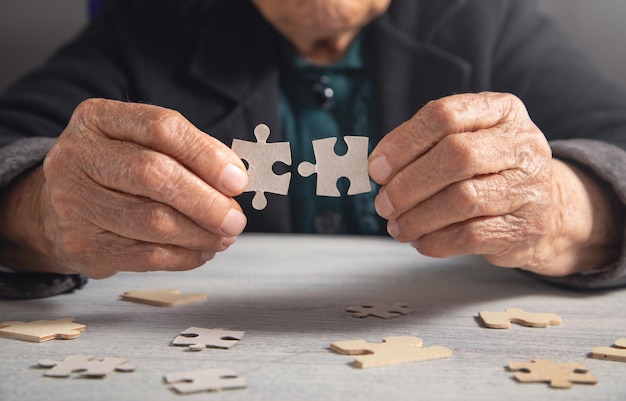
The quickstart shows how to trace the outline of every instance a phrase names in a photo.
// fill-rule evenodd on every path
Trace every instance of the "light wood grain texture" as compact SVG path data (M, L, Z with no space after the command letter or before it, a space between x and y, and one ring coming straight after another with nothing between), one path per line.
M548 400L586 401L626 399L626 364L589 358L592 347L613 344L616 339L626 338L626 291L583 293L552 287L519 272L490 266L479 257L436 259L424 258L408 245L382 238L317 236L245 235L227 251L199 269L186 272L123 273L104 280L93 280L81 291L48 299L0 302L0 321L30 321L71 316L90 328L75 340L32 343L0 337L0 401L57 401L84 401L87 393L91 401L182 400L342 400ZM451 358L366 369L353 368L352 359L329 349L330 342L358 338L372 343L391 336L417 336L427 345L443 345L453 350ZM103 355L127 358L138 367L132 374L113 374L105 380L58 380L42 377L43 370L31 368L40 359L60 360L71 354ZM568 390L554 390L543 384L521 384L507 369L508 361L529 361L533 359L583 363L599 381L595 386L575 386ZM247 380L247 389L179 396L162 379L167 373L230 368ZM479 324L478 310L503 310L512 306L529 311L549 311L561 315L564 324L543 330L519 326L509 330L487 330ZM232 349L206 349L201 352L187 352L169 344L182 330L191 327L222 327L246 332L245 337ZM130 288L165 288L209 294L208 301L171 308L159 308L120 301L119 294ZM411 306L414 313L392 319L356 319L344 308L374 302L393 303L399 300Z

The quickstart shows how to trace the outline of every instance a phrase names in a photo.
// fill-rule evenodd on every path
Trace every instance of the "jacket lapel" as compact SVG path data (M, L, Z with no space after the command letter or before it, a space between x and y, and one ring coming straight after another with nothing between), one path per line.
M468 62L438 47L435 42L437 36L449 20L467 0L434 1L394 0L388 13L373 23L367 33L369 46L367 50L366 59L374 77L374 87L375 105L378 115L379 138L415 114L427 101L468 90L471 67Z
M281 140L279 135L277 107L278 101L278 73L273 31L249 1L230 0L218 2L208 17L213 19L207 22L207 27L204 32L190 66L190 74L202 85L219 94L225 104L230 104L230 108L211 128L211 133L222 138L229 144L232 136L247 140L254 140L253 127L260 123L264 123L271 127L276 127L276 132L272 131L271 141Z
M367 28L366 62L374 77L375 108L378 116L379 138L372 138L374 144L386 133L409 118L427 101L467 89L471 66L465 61L437 47L432 40L444 24L466 0L393 0L390 11ZM253 129L257 123L265 123L272 128L271 142L282 141L277 112L279 83L276 44L276 33L247 0L230 0L217 3L211 15L215 16L207 25L191 64L190 74L201 84L219 95L225 104L231 104L227 111L209 127L207 131L230 146L233 137L254 142ZM252 193L246 193L239 200L247 215L253 216L248 225L249 231L291 231L291 216L288 197L271 195L266 209L261 213L250 210Z

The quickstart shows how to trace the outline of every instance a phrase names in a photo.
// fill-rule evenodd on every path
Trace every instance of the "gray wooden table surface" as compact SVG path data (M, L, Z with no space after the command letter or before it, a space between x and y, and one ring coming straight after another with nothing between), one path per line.
M626 400L626 363L592 359L587 356L593 347L613 344L618 338L626 338L626 290L588 294L557 289L512 270L492 267L476 256L441 260L422 257L408 246L383 238L247 235L206 266L186 273L122 273L106 280L92 281L81 291L48 299L0 302L0 321L26 321L71 317L88 327L77 339L33 343L0 337L0 401L59 400L337 400ZM424 346L441 345L453 349L452 358L366 369L355 368L350 357L330 351L329 342L356 339L374 342L396 335L411 335L423 338ZM555 390L544 384L520 384L505 367L511 361L528 361L535 358L584 363L599 380L597 385L576 385L570 390ZM139 367L133 373L114 373L104 379L59 379L43 377L44 371L33 367L39 359L59 360L73 353L127 358ZM162 380L166 373L223 367L234 369L249 381L247 389L188 395L175 394ZM514 306L530 311L558 313L564 324L541 329L513 325L510 330L483 329L475 318L480 310L503 310ZM168 344L182 331L191 326L240 330L247 332L241 342L229 350L211 349L192 353ZM118 300L123 291L166 287L208 294L207 301L171 308L149 306ZM354 318L344 308L373 301L407 303L415 309L415 313L394 319Z

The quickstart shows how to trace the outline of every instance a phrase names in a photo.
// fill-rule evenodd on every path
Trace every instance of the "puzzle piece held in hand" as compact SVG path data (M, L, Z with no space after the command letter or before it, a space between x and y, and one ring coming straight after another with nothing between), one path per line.
M355 358L355 363L358 367L363 368L373 367L408 362L428 360L446 358L452 356L452 350L441 346L434 346L426 348L422 348L422 339L417 337L409 336L386 337L382 343L371 343L361 340L355 340L334 342L330 344L331 348L340 353L348 355L360 355Z
M53 368L46 372L44 376L55 377L68 377L73 373L77 373L80 377L93 378L102 378L115 371L122 372L130 372L136 369L135 365L129 364L127 358L114 358L108 357L100 359L96 359L92 356L82 355L73 355L66 357L63 361L43 360L37 362L42 367Z
M300 163L298 167L298 173L305 178L317 172L317 185L316 194L322 196L339 197L341 195L337 187L337 180L342 177L347 177L351 182L346 194L353 195L370 192L372 189L368 173L368 137L354 136L345 136L344 140L348 146L347 154L339 157L334 150L337 138L328 138L312 141L316 160L316 164L305 162Z
M550 313L530 313L518 308L511 308L506 310L503 312L479 312L479 316L485 327L489 328L506 329L510 328L510 323L512 322L531 327L546 327L550 325L561 325L562 319L558 315Z
M373 303L357 306L351 306L346 308L346 310L353 313L353 317L362 318L370 316L374 316L385 319L393 318L412 313L415 309L409 308L405 303L395 303L391 305L380 303Z
M165 382L170 384L177 383L171 388L182 394L187 394L206 391L219 391L225 389L238 389L247 387L247 382L245 378L241 377L232 369L223 368L217 369L199 370L186 372L167 374L164 378Z
M602 346L593 348L591 355L592 358L598 359L602 359L614 361L626 362L626 339L620 339L615 342L614 347L610 347Z
M515 379L521 382L548 382L551 387L564 389L571 388L573 384L577 383L586 384L597 384L597 378L590 374L587 367L579 363L555 363L550 360L540 360L538 359L531 362L510 362L508 368L513 371L517 371L514 375Z
M273 193L287 195L291 178L291 173L287 173L279 175L274 173L273 169L274 163L281 162L291 166L291 150L289 142L268 143L266 142L270 134L270 130L268 126L264 124L260 124L255 127L254 132L257 142L253 142L236 139L233 140L232 149L239 157L248 163L248 168L249 182L245 192L255 191L255 193L252 203L253 207L258 210L264 209L267 205L267 200L264 193Z
M133 290L125 292L121 297L123 300L157 306L165 306L169 307L174 306L201 301L207 298L206 294L194 293L180 294L179 290L164 288L163 289L143 290Z
M42 320L25 323L26 322L13 321L0 323L0 336L36 342L42 342L57 338L64 339L72 339L78 337L82 331L86 330L86 326L78 323L74 323L72 318L64 318L55 320Z
M184 331L172 341L172 345L181 346L189 346L189 350L194 351L200 351L206 348L215 348L228 349L235 345L244 336L245 332L243 331L234 331L226 329L218 328L207 329L207 328L190 327Z

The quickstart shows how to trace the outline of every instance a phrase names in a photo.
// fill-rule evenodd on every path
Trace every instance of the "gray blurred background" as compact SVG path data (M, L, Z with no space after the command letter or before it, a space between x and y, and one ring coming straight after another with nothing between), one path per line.
M9 83L44 60L58 45L68 40L80 30L87 21L86 0L0 0L0 92L4 89ZM626 0L540 0L543 10L556 18L577 44L587 52L605 72L626 87L626 26L623 22L626 18Z

